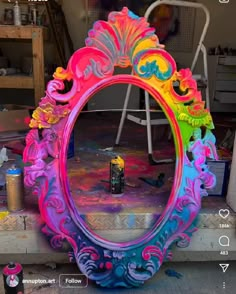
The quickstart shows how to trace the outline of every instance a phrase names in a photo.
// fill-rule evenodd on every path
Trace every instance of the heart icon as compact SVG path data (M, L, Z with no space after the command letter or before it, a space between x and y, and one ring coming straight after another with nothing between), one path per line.
M219 211L219 215L223 218L225 219L229 216L230 212L228 209L220 209Z

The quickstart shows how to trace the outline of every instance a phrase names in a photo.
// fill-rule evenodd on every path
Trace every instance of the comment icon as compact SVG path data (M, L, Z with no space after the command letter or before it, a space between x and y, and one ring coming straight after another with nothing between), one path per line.
M219 241L219 243L221 246L228 247L230 246L230 240L228 236L224 235L222 236L220 236Z

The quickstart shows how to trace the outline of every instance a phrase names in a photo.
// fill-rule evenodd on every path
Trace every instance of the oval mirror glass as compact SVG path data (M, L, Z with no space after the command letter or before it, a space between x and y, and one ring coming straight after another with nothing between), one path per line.
M116 242L124 242L134 240L143 235L152 228L164 210L168 202L174 180L175 164L175 149L170 125L164 113L153 97L148 95L150 111L150 122L151 140L148 145L147 124L145 105L145 90L133 86L128 104L134 107L127 109L122 109L126 95L127 85L118 84L104 89L92 97L87 104L88 110L81 113L76 122L73 131L75 150L75 156L68 160L67 167L71 195L75 205L83 219L91 229L103 238ZM122 113L125 113L126 117L122 128L121 121ZM148 152L151 146L152 152Z

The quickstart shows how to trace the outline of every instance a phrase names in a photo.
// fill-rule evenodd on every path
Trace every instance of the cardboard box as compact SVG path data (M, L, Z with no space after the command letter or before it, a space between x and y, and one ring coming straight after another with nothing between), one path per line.
M1 132L24 131L29 129L29 123L31 118L30 114L32 113L33 107L20 105L10 104L3 104L2 106L1 104L0 117L0 132Z

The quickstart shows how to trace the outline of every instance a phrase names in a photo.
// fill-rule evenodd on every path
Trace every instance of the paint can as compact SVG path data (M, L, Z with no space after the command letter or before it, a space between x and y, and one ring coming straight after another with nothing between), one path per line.
M4 284L5 294L22 294L24 293L23 274L23 270L22 266L18 263L11 262L3 268L3 276Z
M110 192L113 194L122 194L124 191L125 182L124 177L124 161L120 156L116 156L118 157L113 158L110 163Z
M24 188L23 181L22 170L14 165L6 171L6 182L7 200L7 204L8 210L12 212L19 211L24 209Z

